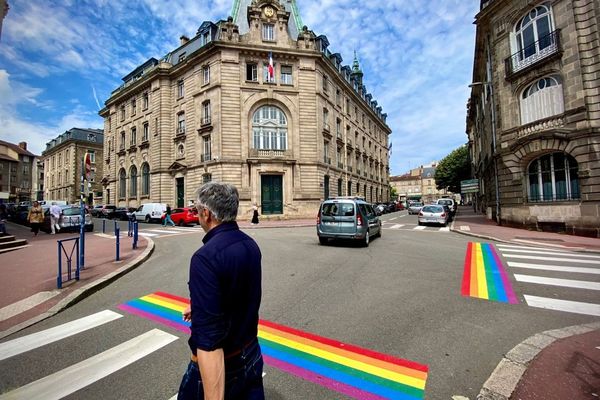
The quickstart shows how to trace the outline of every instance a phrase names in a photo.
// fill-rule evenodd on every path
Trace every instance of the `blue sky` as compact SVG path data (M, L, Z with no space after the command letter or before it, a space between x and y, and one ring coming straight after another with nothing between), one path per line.
M177 47L182 34L192 37L203 21L225 19L230 13L233 0L131 0L126 2L103 0L11 0L10 9L4 22L0 42L0 138L12 142L27 141L30 150L40 155L48 140L73 127L102 128L103 123L97 112L112 91L122 83L121 78L150 57L159 58ZM391 175L397 175L417 166L441 159L455 148L465 143L465 112L472 72L475 27L472 23L480 2L476 0L390 0L381 2L346 0L296 0L304 24L317 34L326 34L332 51L341 53L345 64L351 64L354 50L358 53L367 88L388 115L388 123L392 130L393 151L390 161Z

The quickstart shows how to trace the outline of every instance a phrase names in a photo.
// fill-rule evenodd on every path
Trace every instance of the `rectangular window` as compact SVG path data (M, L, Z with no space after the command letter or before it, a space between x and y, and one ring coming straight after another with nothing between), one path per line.
M202 40L201 42L203 46L209 43L210 41L210 32L206 32L202 34Z
M339 139L340 138L342 137L341 126L341 121L338 117L336 120L336 135Z
M131 130L130 140L130 144L131 146L135 146L137 142L136 131L136 127L132 127Z
M246 80L255 82L258 80L257 75L257 64L253 63L250 63L246 64Z
M180 53L178 60L178 62L180 62L184 61L186 57L186 53L185 52L181 54Z
M329 151L329 142L325 141L324 144L324 163L326 164L330 164Z
M120 116L122 122L125 118L125 105L121 105L120 110Z
M266 63L263 66L263 81L266 83L276 83L275 72L274 70L272 77L269 72L269 65L270 64ZM275 70L275 65L274 63L273 69Z
M203 85L210 83L210 67L208 66L204 66L203 69Z
M143 108L144 110L148 109L149 105L149 97L148 92L144 92L143 97Z
M210 124L211 122L211 112L210 101L207 101L203 103L203 108L202 123L203 125Z
M122 131L120 134L120 150L124 150L126 145L126 138L125 131Z
M95 163L96 162L95 151L93 150L89 150L87 151L90 155L90 159L91 163Z
M148 122L145 122L143 125L143 133L142 142L145 142L149 140L149 126Z
M177 123L177 134L184 134L185 132L185 113L181 113L177 115L178 120Z
M203 174L202 179L203 184L204 184L208 183L212 181L212 174L208 173L207 174Z
M274 25L270 24L263 24L262 34L263 40L268 41L273 41L275 40L274 35Z
M324 75L323 74L322 83L322 88L324 93L327 94L328 94L329 85L328 81L328 77Z
M342 90L338 89L336 91L336 105L340 106L341 104L341 91Z
M203 146L202 161L209 161L212 159L211 152L211 137L212 136L208 135L203 137Z
M292 75L292 67L290 66L281 66L281 83L284 84L291 85L293 84Z
M184 82L183 80L179 80L177 83L177 98L182 98L184 95Z
M131 100L131 114L132 116L136 114L136 100L135 98Z

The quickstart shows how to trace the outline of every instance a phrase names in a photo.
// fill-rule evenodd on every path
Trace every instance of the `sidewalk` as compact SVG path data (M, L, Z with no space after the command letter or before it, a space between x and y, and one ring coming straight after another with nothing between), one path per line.
M527 339L508 352L485 383L477 398L479 400L580 400L600 397L600 323L589 324L542 332ZM600 239L591 238L499 226L482 215L474 213L472 207L462 206L459 210L451 228L455 232L472 236L481 240L490 240L530 246L586 252L600 252Z
M60 233L54 236L41 231L35 238L27 227L9 223L8 232L18 238L28 239L28 247L0 254L0 338L4 337L52 315L76 301L84 297L92 290L107 283L140 264L149 257L154 247L152 240L139 236L138 249L132 250L132 238L122 236L120 240L120 261L115 263L115 240L102 237L86 232L85 255L85 269L80 271L80 281L73 280L66 282L66 261L63 257L63 280L62 289L57 289L58 259L58 249L57 240L78 237L78 233ZM74 278L75 258L72 277Z

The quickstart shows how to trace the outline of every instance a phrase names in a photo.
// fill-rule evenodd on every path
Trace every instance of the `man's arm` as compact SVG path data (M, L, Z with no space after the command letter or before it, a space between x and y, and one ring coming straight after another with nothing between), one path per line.
M224 352L222 348L211 351L204 351L200 349L197 349L197 356L204 392L204 400L220 400L224 399L225 373L224 356Z

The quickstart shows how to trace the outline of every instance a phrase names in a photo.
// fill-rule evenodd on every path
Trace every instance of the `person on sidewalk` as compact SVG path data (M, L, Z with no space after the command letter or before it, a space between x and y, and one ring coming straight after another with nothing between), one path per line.
M57 202L52 202L52 204L49 210L50 214L51 234L56 234L54 233L60 231L60 227L59 223L60 217L62 210L56 203Z
M234 185L210 182L203 185L198 191L196 205L199 215L199 222L205 233L203 244L192 256L189 275L190 307L183 311L183 319L191 322L191 335L188 342L192 353L191 360L181 382L177 400L198 399L233 399L264 400L264 392L262 376L263 359L257 336L259 311L261 299L261 252L256 242L240 230L236 221L239 204L239 194Z
M172 211L170 206L171 205L167 204L165 215L165 217L163 221L163 226L167 226L167 224L170 224L171 226L175 226L175 223L172 221L171 216Z
M0 204L0 236L7 236L6 223L8 219L8 213L5 204Z
M254 204L253 207L253 216L251 222L252 224L257 225L259 222L258 216L259 218L258 208L256 204Z
M28 220L30 224L31 230L36 237L39 232L39 226L43 223L44 219L44 212L41 206L38 201L34 201L33 205L29 211L28 216Z

